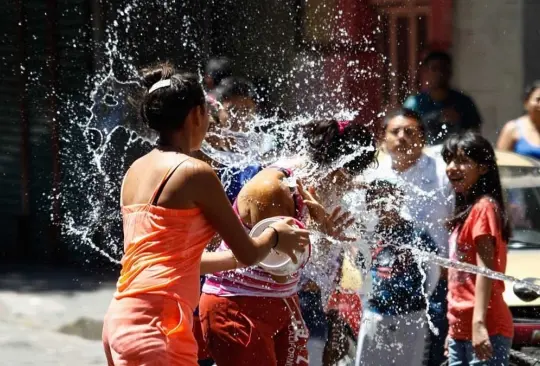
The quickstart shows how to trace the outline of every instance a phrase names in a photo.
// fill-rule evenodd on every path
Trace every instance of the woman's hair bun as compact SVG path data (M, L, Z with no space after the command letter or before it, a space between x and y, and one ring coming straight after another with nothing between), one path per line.
M162 62L149 67L143 68L141 71L142 84L148 91L153 85L161 80L170 79L176 72L175 67L169 62Z
M330 146L330 142L336 138L339 134L339 130L338 125L336 120L330 119L314 121L308 128L312 129L308 134L308 141L315 154L321 156L317 156L317 160L324 161L327 153L326 149Z
M152 129L159 132L172 131L182 127L186 118L192 109L198 106L202 106L204 113L206 113L205 102L205 95L200 81L197 75L192 73L177 71L173 65L167 61L141 70L141 74L142 84L145 89L139 105L139 114L142 122ZM162 80L166 80L170 78L170 84L157 88L150 93L149 92L153 85Z

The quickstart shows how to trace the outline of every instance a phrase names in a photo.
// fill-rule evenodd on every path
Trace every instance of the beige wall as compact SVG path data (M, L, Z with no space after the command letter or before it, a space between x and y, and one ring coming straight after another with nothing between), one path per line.
M454 85L472 97L475 101L481 112L484 122L483 132L490 140L495 141L502 126L505 122L520 115L522 111L521 97L524 89L522 17L522 0L454 0L454 42L452 52L454 59Z

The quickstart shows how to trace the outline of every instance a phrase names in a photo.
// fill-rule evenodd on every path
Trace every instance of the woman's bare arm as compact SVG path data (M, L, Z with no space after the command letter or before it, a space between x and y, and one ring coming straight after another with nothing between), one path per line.
M499 138L497 142L497 149L505 151L513 151L516 139L516 130L517 126L515 121L507 122L501 131Z
M237 260L233 253L229 250L230 251L216 252L203 252L200 268L201 274L206 274L232 270L240 267L240 264Z
M205 217L228 244L233 252L241 262L249 265L256 264L268 254L276 239L272 230L267 230L259 237L253 240L249 237L241 223L234 212L219 180L210 166L203 163L199 163L192 173L192 178L190 186L190 193L196 205L201 208Z
M272 247L276 245L278 238L276 232L271 229L266 230L258 237L253 239L249 237L233 209L218 178L210 166L199 161L193 168L190 174L188 193L195 204L200 207L205 217L227 243L238 260L246 265L252 265L258 263L267 256ZM305 245L309 244L309 235L307 231L292 228L284 224L275 223L275 227L279 227L279 247L288 254L294 257L294 250L302 251Z
M477 275L475 289L475 303L473 317L473 322L485 322L485 319L491 294L492 284L492 279L481 275ZM487 268L493 270L494 268L495 242L495 238L486 235L475 239L475 245L477 249L477 262L478 266Z

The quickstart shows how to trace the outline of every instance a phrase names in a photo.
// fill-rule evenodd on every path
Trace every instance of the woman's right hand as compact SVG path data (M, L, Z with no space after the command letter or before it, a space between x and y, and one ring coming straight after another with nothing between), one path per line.
M493 347L491 343L487 329L483 322L473 322L472 333L472 345L477 358L483 361L491 359L493 355Z
M293 227L295 222L293 218L287 218L272 224L267 230L275 229L277 234L277 238L275 233L273 236L277 242L275 249L280 252L286 253L292 260L296 264L298 260L294 252L304 252L307 246L310 245L309 231L301 228Z

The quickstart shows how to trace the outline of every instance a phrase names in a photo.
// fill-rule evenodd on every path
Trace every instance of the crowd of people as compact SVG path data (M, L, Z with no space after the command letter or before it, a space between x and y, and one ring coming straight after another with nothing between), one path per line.
M308 142L308 150L264 166L256 162L244 168L225 167L199 150L205 138L217 150L234 151L234 140L211 133L218 127L241 133L258 111L258 102L254 86L248 80L234 76L229 59L210 60L202 86L195 75L179 71L167 63L143 70L144 97L140 102L140 119L159 134L155 149L137 160L129 169L122 184L121 201L124 224L124 254L118 286L104 321L103 338L108 365L273 365L346 364L369 365L440 365L448 358L450 365L507 365L513 332L512 316L503 299L504 282L452 269L446 270L418 257L418 252L427 252L504 273L506 264L506 246L511 232L493 147L478 132L482 121L472 99L450 87L452 61L447 53L433 52L423 62L426 89L406 100L403 107L384 118L382 139L363 125L354 121L316 120L298 129ZM347 237L347 229L363 218L351 217L342 199L345 192L364 190L366 208L378 218L374 230L361 232L370 245L369 261L362 252L340 250L327 264L336 268L337 277L330 301L324 301L318 283L300 270L288 276L275 276L256 265L273 250L289 255L295 263L298 253L309 249L311 231L322 232L321 249L355 239ZM540 83L527 90L525 106L528 114L505 125L497 147L536 157L540 148ZM340 280L350 262L360 269L368 264L373 287L364 297L356 321L344 316L338 301L359 304L359 295L340 288ZM262 219L285 216L254 238L248 235L251 228ZM296 173L308 166L317 173L317 184L308 187ZM424 145L443 144L440 156L426 155ZM350 157L342 167L335 166L344 157ZM292 187L290 177L298 181ZM379 149L386 153L378 158Z

